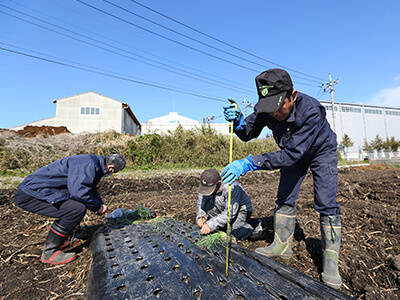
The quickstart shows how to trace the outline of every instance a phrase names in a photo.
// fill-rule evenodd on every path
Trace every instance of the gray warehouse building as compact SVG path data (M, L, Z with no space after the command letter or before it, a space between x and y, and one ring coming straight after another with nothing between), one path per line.
M400 140L400 108L385 107L357 104L335 102L332 106L332 102L320 100L320 103L326 108L328 121L337 135L338 143L340 145L346 133L355 144L348 149L347 155L349 159L362 159L367 156L371 156L371 153L365 153L363 149L365 142L369 143L378 136L384 140L394 137L396 140ZM372 155L386 155L374 152ZM331 109L333 105L334 110Z

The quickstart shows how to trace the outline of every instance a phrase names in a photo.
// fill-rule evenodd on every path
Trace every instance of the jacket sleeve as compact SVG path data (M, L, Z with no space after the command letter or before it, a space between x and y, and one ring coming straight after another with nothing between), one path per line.
M255 155L251 157L254 164L262 169L271 170L294 165L310 148L316 139L319 133L321 116L316 109L313 109L296 132L293 132L282 138L280 147L283 149L275 152L265 153L259 155Z
M268 126L271 130L273 128L274 124L273 120L265 117L266 116L257 115L254 111L253 113L246 117L241 127L243 129L235 129L234 131L237 136L243 141L248 141L254 138L257 138L261 133L264 127Z
M82 165L71 166L68 171L68 189L70 194L73 199L83 203L90 210L97 212L100 208L103 202L100 196L97 191L95 181L96 183L96 177L101 176L99 168L93 164L80 164Z
M248 212L253 212L252 204L251 200L241 185L236 181L236 182L232 184L232 200L231 198L232 206L232 210L231 215L232 213L232 219L236 217L239 211L239 208L244 205L246 206Z
M203 218L207 219L207 213L203 208L203 202L204 196L200 194L199 195L197 203L197 206L196 221L202 217L205 217Z

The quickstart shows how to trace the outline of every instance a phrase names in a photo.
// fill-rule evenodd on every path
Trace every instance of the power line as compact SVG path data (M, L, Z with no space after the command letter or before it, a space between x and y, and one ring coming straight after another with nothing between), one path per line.
M175 88L142 81L120 76L118 75L114 75L100 71L91 70L84 67L80 67L78 63L76 63L78 66L73 65L34 55L2 47L0 47L0 51L1 50L28 57L60 65L89 72L98 74L118 79L152 87L166 90L188 95L198 97L215 101L222 102L226 103L226 101L219 98L198 94L194 92L189 91L179 88ZM94 67L90 67L94 69L99 69Z
M4 12L0 11L2 13L20 20L34 25L56 33L78 41L103 50L111 52L115 54L119 55L156 67L184 76L191 78L193 77L185 75L157 66L122 54L100 46L72 36L60 32L46 27L18 17ZM56 27L93 41L102 45L105 45L112 48L129 53L129 54L138 56L146 59L152 61L154 61L144 57L125 50L100 41L81 34L67 29L35 17L30 15L8 7L4 5L0 4L2 6L6 8L17 12L24 15ZM193 74L198 77L199 75L183 70L155 61L156 62L158 63L186 73ZM231 82L229 88L235 90ZM203 76L199 76L208 80L212 80ZM213 85L217 85L214 79ZM301 83L300 84L307 85L309 84ZM199 80L197 77L193 79ZM222 86L226 88L226 85ZM83 2L78 0L77 0L79 2Z
M96 42L129 54L141 57L150 61L156 62L158 64L163 65L176 70L196 76L198 77L195 77L179 73L160 66L149 63L123 54L91 43L86 41L60 32L21 18L5 12L1 11L0 12L7 15L28 23L59 34L78 41L100 49L122 56L132 60L138 61L145 64L161 69L192 79L214 85L214 86L225 87L227 83L225 83L196 74L156 61L131 52L111 45L95 39L89 37L73 31L63 28L59 26L46 21L42 20L30 15L8 7L4 5L0 4L2 6L6 8L17 12L24 15L40 21L55 27L77 35ZM247 93L248 91L241 90L234 87L230 89L234 90Z
M139 49L132 46L110 38L108 37L86 29L71 23L64 21L42 12L12 0L9 1L17 4L40 14L51 18L79 29L88 32L92 34L106 39L119 44L123 45L127 47L146 54L152 56L165 60L183 67L197 72L205 74L212 77L220 79L225 80L225 79L210 73L205 72L191 67L186 65L181 64L175 61L172 61L167 59L147 52ZM221 82L214 79L207 78L207 77L190 72L186 71L158 61L153 59L150 59L144 56L134 53L130 52L131 54L157 63L175 69L209 80L213 80L215 82ZM79 12L72 10L57 3L52 2L47 0L47 1L60 7L63 9L71 11L76 14L80 14L86 18L90 18L96 21L104 24L108 26L113 26L96 19L92 18ZM246 89L249 88L238 82L229 81L229 84L237 86L241 86ZM122 30L119 27L118 30ZM248 93L251 90L247 90ZM56 25L51 24L55 27ZM30 14L29 16L33 18ZM102 42L96 41L100 43Z
M210 35L200 31L181 22L174 19L151 8L139 2L134 0L130 0L130 1L147 9L172 21L178 24L196 32L202 35L221 43L234 49L251 56L272 64L293 72L307 76L316 79L320 81L324 79L303 73L276 63L272 61L268 60L242 49L230 44L223 41Z
M0 51L1 50L7 51L16 54L28 57L63 66L85 71L101 75L135 83L148 86L162 89L188 95L206 99L221 102L226 103L226 101L216 97L199 94L195 92L190 91L179 88L165 86L126 77L126 75L113 72L96 67L85 64L75 62L52 56L9 44L0 42L2 44L38 54L47 56L53 58L53 59L50 59L22 52L7 48L0 47ZM69 64L57 61L55 59L62 60L70 63ZM219 119L222 115L214 117ZM76 65L78 66L71 65L71 63Z
M107 0L102 0L105 2L111 5L131 14L135 16L160 27L170 31L174 33L196 42L200 44L229 55L236 58L255 65L265 68L265 66L237 55L233 54L229 52L213 46L194 38L187 35L181 33L168 27L158 23L140 15L111 2ZM319 81L317 81L305 78L299 77L297 75L293 75L291 76L297 77L301 79L306 80L317 82L319 83Z
M212 54L206 52L195 48L162 35L150 30L138 25L119 17L94 6L84 2L80 0L76 0L76 1L96 10L102 13L110 16L128 24L152 34L177 44L208 56L212 57L216 59L248 70L254 72L259 72L256 70L245 66L222 58Z
M259 71L231 61L222 58L212 54L206 52L195 48L162 35L150 30L138 25L119 17L87 3L81 0L74 0L102 13L117 19L128 24L140 29L157 36L187 48L192 50L203 54L214 58L221 61L249 70L256 73L259 73Z
M4 7L40 21L51 25L61 29L94 41L100 44L106 45L109 47L117 49L120 51L126 52L132 55L138 56L143 58L157 63L158 65L154 65L148 62L145 62L141 60L132 58L122 54L103 47L98 46L83 40L59 32L26 20L3 12L1 12L5 14L34 25L51 31L81 42L115 54L123 56L128 58L134 60L150 65L154 67L160 68L168 71L174 73L200 81L201 81L218 86L216 79L212 83L199 79L203 78L206 80L212 80L203 76L179 69L169 65L152 60L125 50L100 41L81 34L67 29L37 18L19 11L0 4L0 5ZM193 77L163 68L159 65L163 65L173 69L178 70L185 73L191 74L198 77ZM229 82L231 89L238 91L238 89L234 87L236 85ZM81 1L77 0L77 1L86 5L92 6ZM307 85L309 84L301 83L300 84ZM121 18L111 15L119 19ZM226 84L219 82L225 86ZM95 9L99 10L99 9L92 7ZM107 13L101 10L100 10L102 12ZM242 92L244 90L239 90ZM125 21L129 23L131 22Z

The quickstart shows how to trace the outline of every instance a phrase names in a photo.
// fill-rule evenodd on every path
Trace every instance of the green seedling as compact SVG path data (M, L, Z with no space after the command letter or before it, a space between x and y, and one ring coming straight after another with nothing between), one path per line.
M141 219L150 219L151 217L150 210L149 210L142 206L139 206L137 210L137 212L139 215Z
M165 224L165 223L167 219L159 217L157 217L155 218L150 221L153 227L154 228L158 228L161 223L164 224Z
M200 239L196 244L197 245L204 248L208 250L214 249L217 246L226 243L227 234L224 232L218 231L218 232L211 234L205 236Z

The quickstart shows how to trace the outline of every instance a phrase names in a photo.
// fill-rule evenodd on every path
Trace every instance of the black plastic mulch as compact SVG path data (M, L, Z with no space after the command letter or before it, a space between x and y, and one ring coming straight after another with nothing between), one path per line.
M161 222L153 221L121 226L103 226L95 235L90 245L93 256L93 262L90 270L87 295L89 299L258 299L354 299L349 296L272 259L266 258L254 252L236 245L231 245L229 274L226 278L226 249L225 244L210 250L204 249L195 244L200 240L198 227L190 223L173 220L165 220Z

